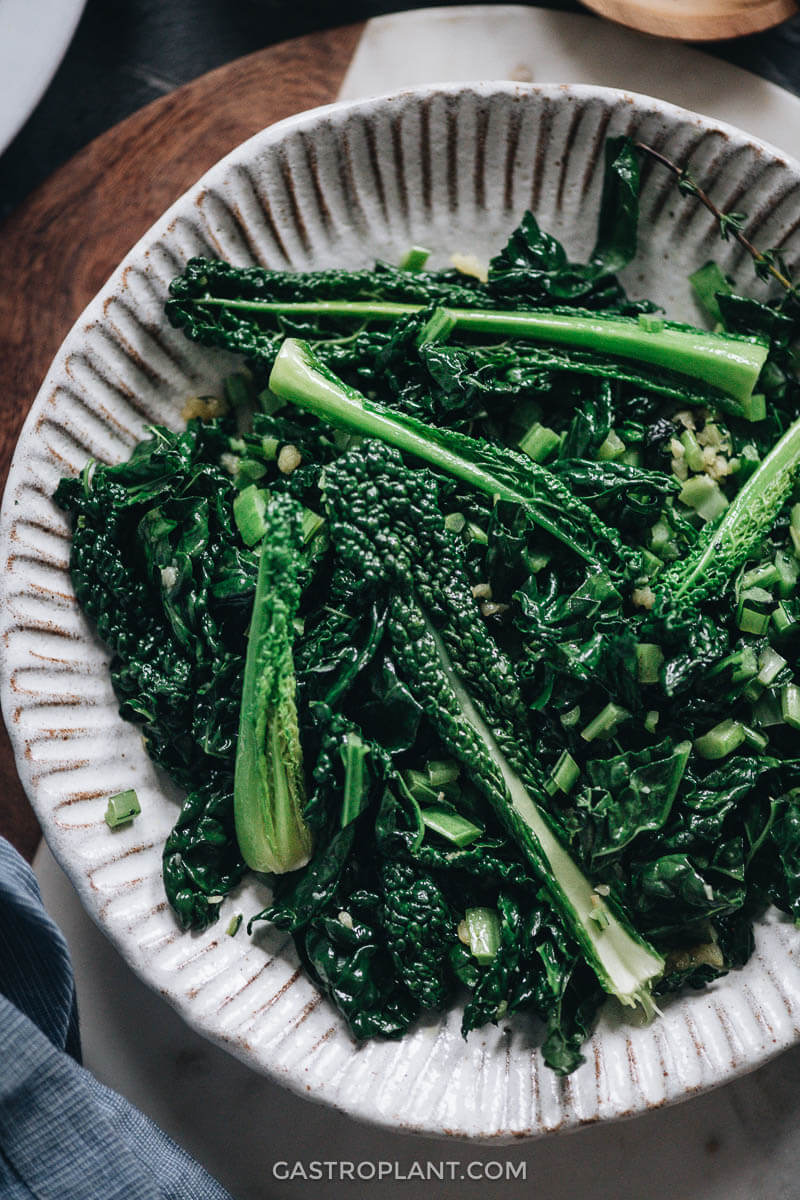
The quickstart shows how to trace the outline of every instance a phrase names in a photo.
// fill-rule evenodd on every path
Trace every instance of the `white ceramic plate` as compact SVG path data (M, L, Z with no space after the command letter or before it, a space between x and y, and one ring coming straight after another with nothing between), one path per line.
M22 126L47 88L70 43L85 4L83 0L0 0L0 154L4 150Z
M253 880L224 902L219 925L197 936L179 933L162 894L160 850L177 813L175 792L147 761L136 729L120 720L107 674L107 656L77 609L67 571L69 529L49 497L64 471L78 471L89 456L121 460L153 418L176 427L185 395L211 389L232 364L185 341L161 316L167 283L192 253L219 254L241 265L258 261L274 266L366 265L376 256L395 259L414 241L433 246L442 265L455 250L489 257L529 205L577 258L591 248L606 135L632 132L711 180L721 206L751 213L755 242L780 247L790 264L800 260L800 165L738 132L645 97L596 88L488 84L402 93L394 98L336 105L290 119L246 142L207 174L136 246L74 327L56 358L26 422L11 471L2 513L2 702L22 777L51 846L92 915L140 975L171 1002L196 1029L291 1087L366 1120L409 1130L500 1140L630 1114L678 1099L748 1070L797 1039L800 1016L799 940L791 924L772 915L758 926L757 952L745 969L700 992L666 1003L664 1015L648 1028L625 1025L609 1007L587 1049L587 1064L563 1081L544 1068L523 1020L460 1038L458 1012L426 1020L401 1042L355 1045L337 1015L300 970L289 938L269 929L253 941L224 935L230 914L263 908L266 890ZM706 211L679 197L667 175L650 170L643 186L641 253L626 275L631 294L653 294L675 318L695 317L685 275L712 253L750 288L752 269L736 245L720 243ZM140 792L143 814L130 828L111 833L102 820L107 795L133 785Z

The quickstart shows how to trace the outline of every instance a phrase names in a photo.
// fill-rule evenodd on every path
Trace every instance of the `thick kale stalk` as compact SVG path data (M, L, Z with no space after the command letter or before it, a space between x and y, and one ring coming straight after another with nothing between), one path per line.
M282 873L293 871L306 864L311 854L311 835L302 815L305 798L302 752L299 738L294 667L292 654L293 624L301 592L303 566L302 506L285 496L275 496L268 502L264 516L266 530L261 547L260 565L247 646L234 783L234 810L237 840L246 863L256 871Z
M800 418L790 427L742 488L716 524L709 525L688 558L673 565L661 577L656 593L658 607L671 606L678 602L694 604L717 597L736 571L765 541L781 508L786 501L800 469Z
M428 620L424 618L425 629L418 642L428 641L426 660L432 671L438 670L447 686L438 688L434 704L428 703L428 714L449 749L475 772L474 779L544 884L554 908L579 945L605 991L617 997L625 1005L640 1005L652 1016L651 984L663 972L663 958L636 933L623 914L601 898L559 841L524 780L503 753L495 737L457 673L442 640Z
M514 451L471 438L454 430L436 428L369 400L343 382L315 357L308 343L287 338L278 354L269 380L272 393L341 428L376 437L491 496L522 505L533 521L598 569L608 569L609 559L620 573L639 566L639 554L626 547L615 530L608 527L551 472Z
M663 368L719 390L721 404L734 414L751 420L763 417L763 400L752 394L769 349L760 339L724 333L715 333L645 317L638 319L594 313L577 313L557 311L518 311L441 307L436 316L452 332L559 345ZM284 302L204 296L200 302L205 312L218 309L252 318L271 317L298 323L331 319L362 325L368 323L390 324L422 311L424 306L375 300L316 300ZM245 344L234 348L247 351Z
M453 332L483 334L504 339L525 339L593 351L666 368L719 389L734 401L741 416L750 417L754 388L769 349L760 339L705 331L649 318L636 319L592 313L460 309L447 307L437 310ZM392 323L421 310L422 306L372 301L314 301L283 303L206 298L202 302L207 309L218 306L256 316L269 314L293 320L324 317L349 320L357 324L371 321Z

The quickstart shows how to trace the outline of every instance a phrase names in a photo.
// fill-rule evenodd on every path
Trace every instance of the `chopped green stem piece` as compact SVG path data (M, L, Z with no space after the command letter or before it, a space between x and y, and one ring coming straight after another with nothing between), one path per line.
M777 606L771 616L772 623L779 634L783 634L787 632L798 624L797 618L782 600Z
M466 517L461 513L455 512L446 515L444 522L445 528L451 532L458 533L463 532L467 524Z
M708 475L703 474L690 477L684 484L679 495L679 499L690 508L694 509L704 521L713 521L723 513L728 506L728 501L717 482Z
M694 472L703 472L705 465L702 450L691 430L687 429L681 434L680 440L685 450L685 460L690 470Z
M703 758L713 760L724 758L738 748L745 740L745 726L739 721L729 718L717 725L704 735L696 739L694 743L695 750Z
M536 421L518 443L520 450L535 462L542 463L554 454L561 443L561 436L551 429Z
M781 715L784 722L793 728L800 730L800 686L793 684L788 684L780 689L780 703Z
M423 822L425 826L459 848L464 848L476 840L483 832L481 828L463 816L440 808L429 807L420 809Z
M580 706L575 706L561 715L560 722L565 729L573 728L580 722L581 710Z
M625 443L620 438L612 428L596 452L598 461L615 461L621 457L626 451Z
M485 530L479 524L472 522L467 522L467 533L470 541L474 542L480 545L488 545L488 536Z
M267 528L265 518L268 494L265 490L259 489L255 484L251 484L236 495L233 501L233 510L235 522L241 536L246 545L253 546L263 538Z
M569 752L565 750L560 756L545 785L545 790L552 796L559 791L566 795L571 791L580 774L580 768Z
M455 318L449 310L440 308L436 310L419 332L416 338L416 345L420 347L427 344L447 341L455 326Z
M500 944L500 922L497 910L481 907L467 909L465 913L465 922L470 950L477 961L484 965L493 962Z
M774 563L764 564L745 573L742 578L742 588L747 589L754 587L760 587L764 589L769 589L779 580L779 571Z
M758 682L765 687L771 686L784 668L788 665L786 659L769 646L763 651L759 661Z
M655 733L656 728L660 718L660 713L656 710L649 710L646 714L644 722L644 725L647 731L652 734Z
M740 604L737 619L739 629L743 632L760 636L766 633L770 622L770 613L759 610L743 600Z
M236 913L231 919L227 927L226 932L228 936L233 937L237 934L242 922L244 916L240 913Z
M664 654L660 646L655 643L641 643L636 646L638 680L642 684L655 684L659 682L660 669L664 661Z
M735 684L746 682L757 675L759 668L758 658L755 650L752 646L748 645L719 660L706 672L705 679L711 679L725 672L730 672L731 681Z
M365 806L367 795L364 761L370 750L359 734L352 730L346 736L344 745L340 750L345 769L345 775L340 827L344 828L359 816Z
M141 812L141 808L136 791L133 789L129 789L111 796L108 801L104 819L111 829L130 822Z
M441 789L456 782L460 775L460 765L453 760L429 760L426 766L428 781L431 787L435 789Z
M767 736L743 724L744 736L744 743L759 753L763 752L767 748L769 741Z
M594 351L664 367L717 388L728 397L738 415L751 420L753 390L767 355L768 345L760 339L695 330L665 322L657 329L647 329L637 319L591 313L574 314L545 310L515 311L443 308L454 320L454 326L459 332L521 338ZM323 300L290 303L205 297L197 301L205 307L222 307L232 310L281 314L289 317L324 316L357 321L393 321L421 310L420 305L387 302Z
M431 804L438 798L438 792L431 784L426 773L419 770L410 769L403 772L402 777L409 794L413 797L416 802Z
M776 553L774 566L777 573L777 594L782 599L786 599L792 595L795 590L800 572L800 566L795 558L784 551L780 550Z
M423 269L430 255L431 251L419 245L412 245L400 261L399 266L401 270L412 272L418 272Z
M609 737L614 733L618 725L630 717L629 711L610 701L585 728L581 733L581 737L588 742L600 738Z

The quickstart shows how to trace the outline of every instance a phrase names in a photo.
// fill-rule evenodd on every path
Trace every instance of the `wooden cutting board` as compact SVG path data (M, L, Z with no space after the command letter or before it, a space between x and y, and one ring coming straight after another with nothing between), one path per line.
M260 129L297 112L334 101L364 26L354 25L295 39L239 59L197 79L142 109L95 140L41 185L0 228L0 362L4 366L0 402L0 484L3 488L21 426L55 353L78 316L125 254L162 212L222 156ZM41 832L18 779L12 749L4 727L0 727L0 833L31 859Z

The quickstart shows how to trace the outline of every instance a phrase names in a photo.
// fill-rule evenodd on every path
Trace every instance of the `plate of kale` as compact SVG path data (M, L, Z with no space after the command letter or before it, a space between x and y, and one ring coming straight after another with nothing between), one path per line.
M598 88L492 85L431 89L304 114L255 137L213 169L133 250L64 343L24 429L4 501L3 704L23 777L50 843L92 914L139 973L205 1034L303 1093L375 1122L413 1130L503 1139L636 1112L728 1079L795 1041L800 1002L795 920L800 918L800 336L798 168L764 144L657 101Z

